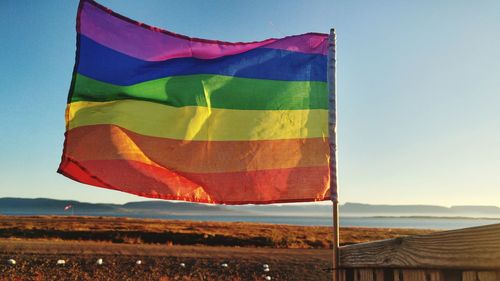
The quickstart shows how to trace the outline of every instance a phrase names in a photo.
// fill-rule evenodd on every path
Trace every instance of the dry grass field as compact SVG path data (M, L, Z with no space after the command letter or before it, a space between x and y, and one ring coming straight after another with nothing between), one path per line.
M235 222L204 222L173 220L142 219L107 217L90 217L32 216L28 217L16 216L0 216L0 238L46 239L107 242L134 244L192 245L285 248L332 248L332 231L330 227L314 226L301 226ZM348 228L342 228L340 235L342 245L385 239L416 234L428 234L431 230L406 229Z
M332 228L248 223L228 223L98 217L58 217L50 216L22 217L0 216L0 280L264 280L268 276L273 280L330 280ZM341 244L349 244L431 232L430 230L399 229L341 228ZM8 265L7 259L16 259L16 265ZM56 265L57 259L65 259L65 265ZM269 271L264 273L263 264L269 264ZM95 264L98 258L103 258L103 265ZM141 265L134 264L141 259Z

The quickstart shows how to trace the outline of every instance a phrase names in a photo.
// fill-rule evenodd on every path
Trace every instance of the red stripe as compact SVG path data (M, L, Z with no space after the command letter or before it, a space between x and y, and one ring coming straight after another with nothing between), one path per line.
M319 201L329 199L328 182L328 166L269 170L244 172L222 173L179 173L161 167L148 165L140 162L121 160L98 160L86 161L77 163L66 159L61 165L59 172L76 180L88 184L122 191L146 197L208 203L235 204L258 204L288 202ZM74 166L82 167L75 170Z
M117 126L109 125L94 125L74 128L66 132L66 144L65 155L78 161L99 160L131 160L146 163L154 163L177 171L203 173L220 172L229 172L297 167L311 167L328 165L328 144L326 139L318 138L279 140L245 141L193 141L177 140L141 135Z
M101 180L94 176L83 167L77 162L71 159L64 156L64 153L62 160L58 170L58 173L62 174L67 177L74 180L94 186L110 188L111 186L101 181Z

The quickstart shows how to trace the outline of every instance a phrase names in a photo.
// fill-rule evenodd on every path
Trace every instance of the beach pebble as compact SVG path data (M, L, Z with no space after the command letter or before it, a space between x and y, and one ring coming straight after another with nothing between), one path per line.
M271 270L268 268L264 268L263 271L265 272L269 272Z
M57 265L65 265L66 262L64 261L66 260L60 259L58 260L57 261Z
M141 260L137 260L136 263L136 265L141 265L142 263L142 261Z
M96 264L98 265L102 265L103 264L103 260L104 259L101 258L97 259Z
M272 279L271 276L265 276L265 280L271 280Z
M269 265L267 264L263 264L263 268L269 268Z
M16 264L16 260L12 259L10 259L6 262L11 265L15 265Z
M180 263L180 266L184 268L186 267L185 263Z
M228 266L228 264L227 263L223 263L222 262L221 267L227 268Z

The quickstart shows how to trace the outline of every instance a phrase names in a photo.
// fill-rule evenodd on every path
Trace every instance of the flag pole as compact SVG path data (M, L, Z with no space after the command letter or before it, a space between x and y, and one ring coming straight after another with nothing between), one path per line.
M337 170L337 148L336 125L337 121L336 104L336 53L335 49L336 45L336 34L333 28L330 31L328 45L328 61L327 72L329 104L329 131L330 135L329 139L330 157L330 164L329 168L330 174L330 191L333 210L333 259L332 263L333 267L333 281L339 281L339 220L338 193Z

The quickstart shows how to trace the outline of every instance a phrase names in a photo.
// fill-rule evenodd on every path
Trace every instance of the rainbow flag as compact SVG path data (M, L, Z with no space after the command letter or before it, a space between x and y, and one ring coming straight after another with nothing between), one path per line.
M327 86L327 34L312 33L248 43L234 43L192 38L166 31L131 20L89 0L81 0L77 20L77 54L66 113L66 129L63 156L58 172L72 179L90 185L112 189L147 197L200 202L232 204L316 201L329 199L328 91Z

